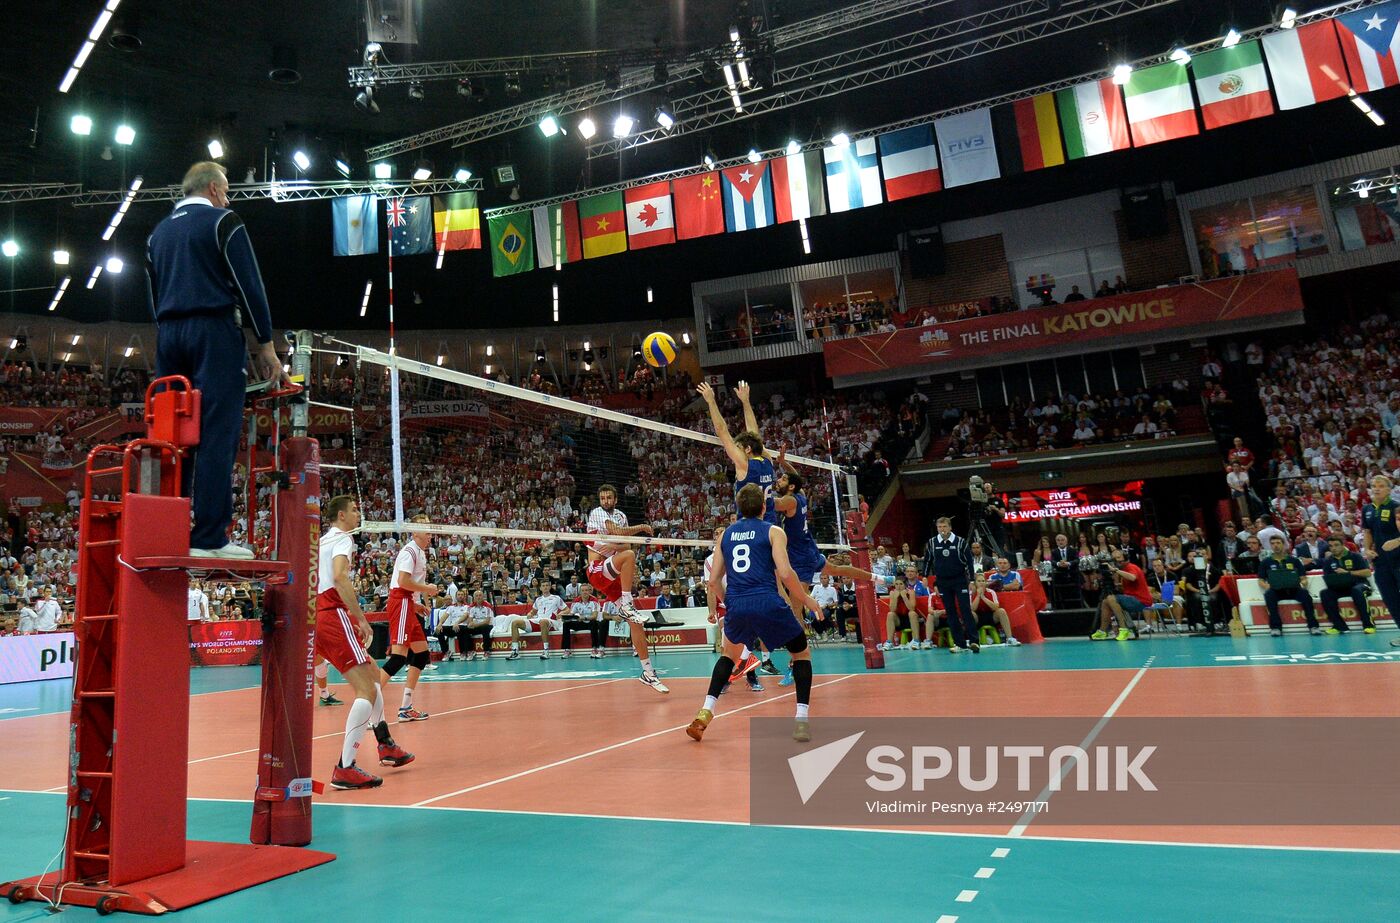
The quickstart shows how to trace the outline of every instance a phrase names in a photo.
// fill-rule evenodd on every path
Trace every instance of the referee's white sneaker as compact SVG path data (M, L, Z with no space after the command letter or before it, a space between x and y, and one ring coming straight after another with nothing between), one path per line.
M220 548L210 549L190 548L190 557L201 558L231 559L240 560L251 560L256 557L252 549L230 542Z

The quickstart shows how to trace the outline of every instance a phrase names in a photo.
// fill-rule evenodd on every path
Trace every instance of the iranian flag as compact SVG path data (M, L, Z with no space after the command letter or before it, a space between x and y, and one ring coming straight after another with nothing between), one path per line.
M1199 132L1187 69L1174 61L1161 65L1135 70L1131 73L1124 88L1127 114L1135 146L1141 147L1147 145L1195 135Z
M1330 19L1264 36L1262 40L1266 59L1280 110L1287 110L1304 107L1346 95L1349 88L1334 21Z
M1113 84L1110 77L1055 92L1056 101L1062 121L1066 153L1071 160L1129 148L1131 144L1126 116L1119 88Z
M624 193L629 250L674 243L676 239L670 184L664 181L628 188Z
M1259 42L1251 41L1228 48L1214 50L1193 57L1191 65L1205 126L1208 130L1270 115L1274 109Z

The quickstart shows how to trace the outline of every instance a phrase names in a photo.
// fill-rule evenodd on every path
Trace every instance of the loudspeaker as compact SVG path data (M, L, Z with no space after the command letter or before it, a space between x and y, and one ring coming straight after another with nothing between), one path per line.
M1160 186L1154 188L1123 193L1121 197L1121 206L1127 238L1133 240L1156 237L1166 234L1168 229L1168 218L1165 200Z
M913 278L924 278L945 274L945 262L944 245L940 228L909 234L910 271Z

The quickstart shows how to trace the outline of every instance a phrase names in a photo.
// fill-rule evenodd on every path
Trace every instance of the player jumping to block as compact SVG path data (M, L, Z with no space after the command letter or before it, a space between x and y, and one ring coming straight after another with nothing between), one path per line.
M431 660L423 627L418 617L419 610L427 611L416 599L419 592L430 598L438 596L439 588L426 582L427 564L426 551L433 537L427 532L414 532L397 556L387 606L389 619L390 653L383 666L381 684L386 686L405 664L409 665L398 718L399 722L425 720L430 715L413 707L413 698L420 675ZM427 523L427 515L419 514L410 519L414 523Z
M641 682L661 693L668 693L669 689L659 679L651 665L644 626L646 619L635 607L630 587L635 586L636 564L636 551L621 544L594 540L588 544L588 582L609 601L615 603L618 610L629 623L632 643L642 667ZM599 487L598 495L599 505L589 514L586 530L591 534L632 536L640 534L653 535L653 528L647 523L629 527L626 513L616 508L617 492L613 486L605 484Z
M329 783L337 789L360 789L380 786L382 779L356 766L356 754L365 731L373 727L378 743L379 762L384 765L403 766L415 759L394 742L383 719L384 703L377 670L367 651L373 633L359 605L350 576L354 549L351 532L360 526L361 516L354 498L337 495L326 504L325 515L331 527L320 537L315 652L341 672L357 696L348 711L341 755Z
M784 530L759 518L764 508L764 491L756 484L745 485L738 493L740 520L727 528L716 545L716 557L709 584L710 612L714 615L721 600L727 606L723 632L726 645L712 672L709 689L702 707L685 732L699 742L714 717L713 710L718 697L729 678L742 646L752 647L763 641L770 648L785 647L791 655L797 702L793 739L802 743L810 740L808 713L813 674L806 632L776 588L780 582L799 605L819 610L789 563Z

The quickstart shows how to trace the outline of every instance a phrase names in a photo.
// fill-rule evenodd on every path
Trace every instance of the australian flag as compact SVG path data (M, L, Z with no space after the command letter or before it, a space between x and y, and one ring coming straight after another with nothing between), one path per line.
M408 255L434 252L434 225L431 198L426 196L391 198L386 203L386 220L391 238L392 254L397 255Z

